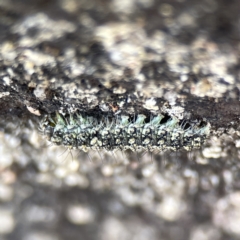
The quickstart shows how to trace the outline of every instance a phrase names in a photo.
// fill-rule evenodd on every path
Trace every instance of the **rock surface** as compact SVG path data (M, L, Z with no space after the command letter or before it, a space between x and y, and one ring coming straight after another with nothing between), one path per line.
M240 52L240 4L238 0L226 1L169 0L165 1L149 0L87 0L18 0L1 0L0 5L0 145L0 223L0 239L19 240L23 239L32 240L44 239L49 240L78 239L102 239L106 240L123 239L153 239L206 240L240 239L240 149L239 108L240 70L239 56ZM44 115L57 112L72 113L77 109L100 118L144 114L148 117L160 112L195 124L206 122L211 124L211 134L201 150L137 154L139 153L94 151L87 153L75 150L69 151L62 147L48 144L38 130L39 122Z

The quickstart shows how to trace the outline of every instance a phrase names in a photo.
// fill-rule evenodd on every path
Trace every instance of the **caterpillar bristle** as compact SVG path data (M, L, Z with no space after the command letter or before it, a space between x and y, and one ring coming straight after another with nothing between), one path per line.
M174 116L165 116L160 114L146 118L148 117L140 113L132 118L124 115L115 117L106 117L99 118L82 113L78 113L63 115L59 113L54 114L45 116L40 123L39 129L47 138L51 142L57 145L62 145L70 149L79 149L86 152L91 149L99 151L104 150L110 151L117 150L125 151L126 150L131 150L135 152L142 151L151 151L149 152L170 150L175 151L182 149L189 150L200 148L209 134L210 130L210 123L201 122L201 124L195 124L185 120L180 120Z

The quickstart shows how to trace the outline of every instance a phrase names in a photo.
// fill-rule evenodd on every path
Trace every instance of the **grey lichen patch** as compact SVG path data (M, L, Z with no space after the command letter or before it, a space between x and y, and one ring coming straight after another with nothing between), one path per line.
M46 14L42 13L37 13L24 19L23 21L16 24L12 27L12 32L20 34L22 36L19 42L20 47L21 46L34 46L39 43L43 41L52 40L59 38L66 34L66 33L73 32L76 30L76 26L72 23L65 20L61 20L57 22L49 18ZM33 37L28 34L31 29L33 29L37 30L37 34Z
M1 92L0 94L0 98L2 98L9 95L11 93L7 92Z

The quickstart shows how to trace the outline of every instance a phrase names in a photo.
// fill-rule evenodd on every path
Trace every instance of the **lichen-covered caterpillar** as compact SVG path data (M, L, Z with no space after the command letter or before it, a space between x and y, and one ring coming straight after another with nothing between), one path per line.
M40 125L40 130L46 135L48 140L57 145L62 145L72 149L79 149L85 151L92 149L95 150L103 150L103 149L111 151L116 149L137 151L141 150L146 151L158 151L171 150L176 151L180 149L185 149L189 151L193 149L200 148L209 134L210 128L210 123L192 124L187 124L173 116L167 118L160 114L153 116L149 119L143 114L139 114L133 121L127 116L123 116L101 119L95 117L80 113L69 114L64 116L59 113L54 114L45 116Z

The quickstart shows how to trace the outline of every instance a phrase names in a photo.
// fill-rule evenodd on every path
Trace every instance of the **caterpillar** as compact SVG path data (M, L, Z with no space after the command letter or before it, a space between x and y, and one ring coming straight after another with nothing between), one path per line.
M64 115L57 112L54 114L45 116L40 123L40 130L47 138L51 142L57 145L62 145L70 149L79 149L86 152L91 149L96 150L102 150L104 149L110 151L117 150L148 151L152 152L156 150L159 151L169 150L176 151L182 149L189 150L200 148L209 134L210 130L210 123L190 124L186 121L180 120L174 116L169 116L166 120L166 115L158 114L149 118L142 114L137 115L136 118L132 119L128 116L123 115L123 116L99 118L81 113L76 113Z

